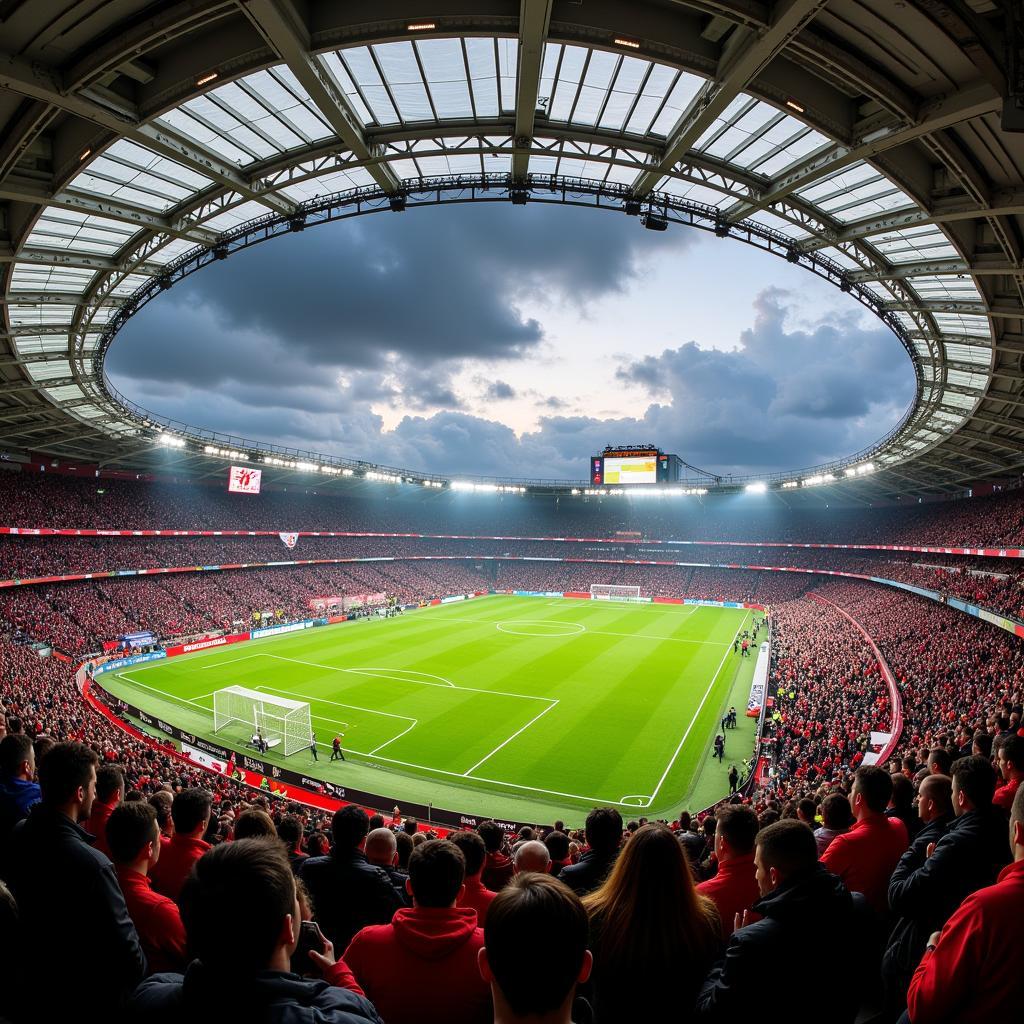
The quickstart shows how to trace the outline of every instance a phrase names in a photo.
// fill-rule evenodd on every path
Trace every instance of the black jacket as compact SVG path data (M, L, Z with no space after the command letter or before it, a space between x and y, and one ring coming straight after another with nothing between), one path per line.
M306 859L298 874L308 888L313 901L317 921L324 933L332 941L337 956L341 957L354 935L366 925L389 923L395 911L404 905L389 876L383 869L371 865L361 851L335 852L325 856Z
M57 1019L68 1014L80 1017L83 998L88 1006L90 991L102 991L106 1007L113 1008L134 989L145 973L146 961L110 860L90 845L95 838L64 814L39 803L12 832L4 858L5 878L18 904L23 959L7 978L19 980L16 988L34 1000L43 999L47 1014ZM72 965L75 983L55 982L54 957L66 966Z
M931 933L940 929L969 894L993 883L998 872L1009 860L1006 824L1001 815L994 812L970 811L946 823L946 827L935 829L931 838L926 838L935 823L926 827L901 858L891 878L888 890L890 908L898 918L889 939L883 961L883 976L888 997L898 1001L905 997L907 987ZM936 842L932 857L925 856L928 842Z
M144 1024L156 1024L187 1021L191 1024L223 1024L228 1021L243 1021L248 1024L380 1024L380 1019L371 1003L365 998L321 980L305 980L294 974L266 970L247 980L212 976L199 961L193 961L183 974L157 974L146 980L136 991L129 1006L129 1019ZM226 936L226 941L245 941L241 935L231 939Z
M712 969L697 998L696 1019L702 1021L741 1022L763 1018L766 997L777 990L780 978L793 977L821 978L833 975L840 964L845 977L856 977L866 953L866 937L871 926L871 914L863 895L850 893L839 878L818 865L806 874L788 881L757 901L752 908L763 919L732 933L723 959ZM784 1015L787 1024L818 1024L826 1017L833 1024L852 1024L858 1010L855 1000L842 996L829 1005L827 1015L815 1000L788 1000Z
M559 879L581 896L585 895L595 890L604 882L617 858L619 850L609 853L600 853L590 850L583 854L577 864L565 866L558 875Z

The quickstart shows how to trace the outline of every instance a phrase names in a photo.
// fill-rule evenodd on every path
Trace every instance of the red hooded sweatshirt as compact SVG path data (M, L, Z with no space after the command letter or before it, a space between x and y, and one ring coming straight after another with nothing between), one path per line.
M1021 969L1019 934L1021 921L1024 916L1024 861L1017 861L1003 869L996 884L976 891L968 896L942 929L935 951L925 951L907 992L910 1019L916 1024L985 1024L1010 1019L1024 1003L1024 973Z
M728 938L734 931L735 915L751 908L761 895L757 883L753 852L719 863L716 876L697 885L698 892L714 901L719 912L724 937ZM751 913L748 918L748 924L761 919L759 915Z
M465 890L462 897L458 902L458 906L475 910L477 915L477 922L480 927L485 926L487 910L497 894L482 884L478 875L465 878Z
M477 954L483 943L483 930L477 926L476 912L469 908L430 908L417 906L396 911L391 924L364 927L352 940L343 958L360 986L387 1024L491 1024L493 1012L489 985L481 978L477 965Z

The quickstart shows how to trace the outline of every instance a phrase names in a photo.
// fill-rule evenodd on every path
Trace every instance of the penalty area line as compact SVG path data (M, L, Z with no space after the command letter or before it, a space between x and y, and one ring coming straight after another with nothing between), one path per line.
M556 699L552 699L551 703L537 715L529 721L495 748L470 769L463 773L464 778L468 776L500 750L555 707L560 702Z

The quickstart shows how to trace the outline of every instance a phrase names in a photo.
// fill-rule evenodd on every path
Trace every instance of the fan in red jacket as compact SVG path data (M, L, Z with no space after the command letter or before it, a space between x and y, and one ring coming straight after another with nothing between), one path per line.
M1013 1016L1012 1008L1024 1006L1024 983L1019 944L1020 926L1024 916L1024 788L1018 788L1011 810L1010 839L1014 862L1002 870L995 884L970 894L938 934L933 934L911 982L908 997L909 1020L916 1024L986 1024Z
M909 842L906 826L899 819L886 817L884 812L892 794L892 780L886 769L876 766L864 766L857 770L850 796L851 808L857 820L851 830L834 838L820 859L821 865L841 878L849 891L862 893L880 917L887 913L889 880Z
M154 888L164 895L177 900L194 863L211 847L201 839L210 821L212 802L210 791L203 789L195 788L182 791L174 797L171 810L175 831L170 841L163 849L152 875Z
M717 862L716 875L696 886L699 892L713 900L718 909L724 937L728 938L732 934L736 917L749 909L761 896L756 877L756 867L754 863L754 851L759 824L756 813L751 807L743 805L726 805L717 812L714 851ZM758 914L748 913L747 924L761 919Z
M464 889L465 859L458 847L446 840L430 840L415 848L410 857L407 887L415 906L398 910L390 924L365 927L353 939L343 957L358 983L387 1024L490 1024L492 1017L491 990L478 971L477 958L484 939L474 910L456 905Z
M124 798L125 786L125 777L120 765L106 764L97 769L96 796L89 817L81 824L86 831L96 837L93 847L110 857L111 852L106 833L107 823L112 813Z
M466 864L463 891L458 900L457 906L475 909L479 928L485 925L488 908L497 894L483 885L481 878L486 857L486 846L478 833L466 830L461 830L451 834L448 839L462 851Z
M148 875L161 853L160 833L155 810L150 804L137 801L123 804L114 809L107 823L107 835L120 887L124 895L129 915L134 923L146 959L149 974L171 971L183 971L188 961L185 931L177 904L169 898L153 891Z

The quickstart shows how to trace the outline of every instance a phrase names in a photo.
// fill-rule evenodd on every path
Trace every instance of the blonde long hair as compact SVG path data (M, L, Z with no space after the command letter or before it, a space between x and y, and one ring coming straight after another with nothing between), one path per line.
M697 892L686 856L676 836L664 825L651 823L643 826L627 841L607 879L599 889L585 897L583 901L598 941L595 955L604 969L640 969L646 972L660 965L678 964L680 954L689 954L698 960L713 957L720 946L721 927L717 910L713 902Z

